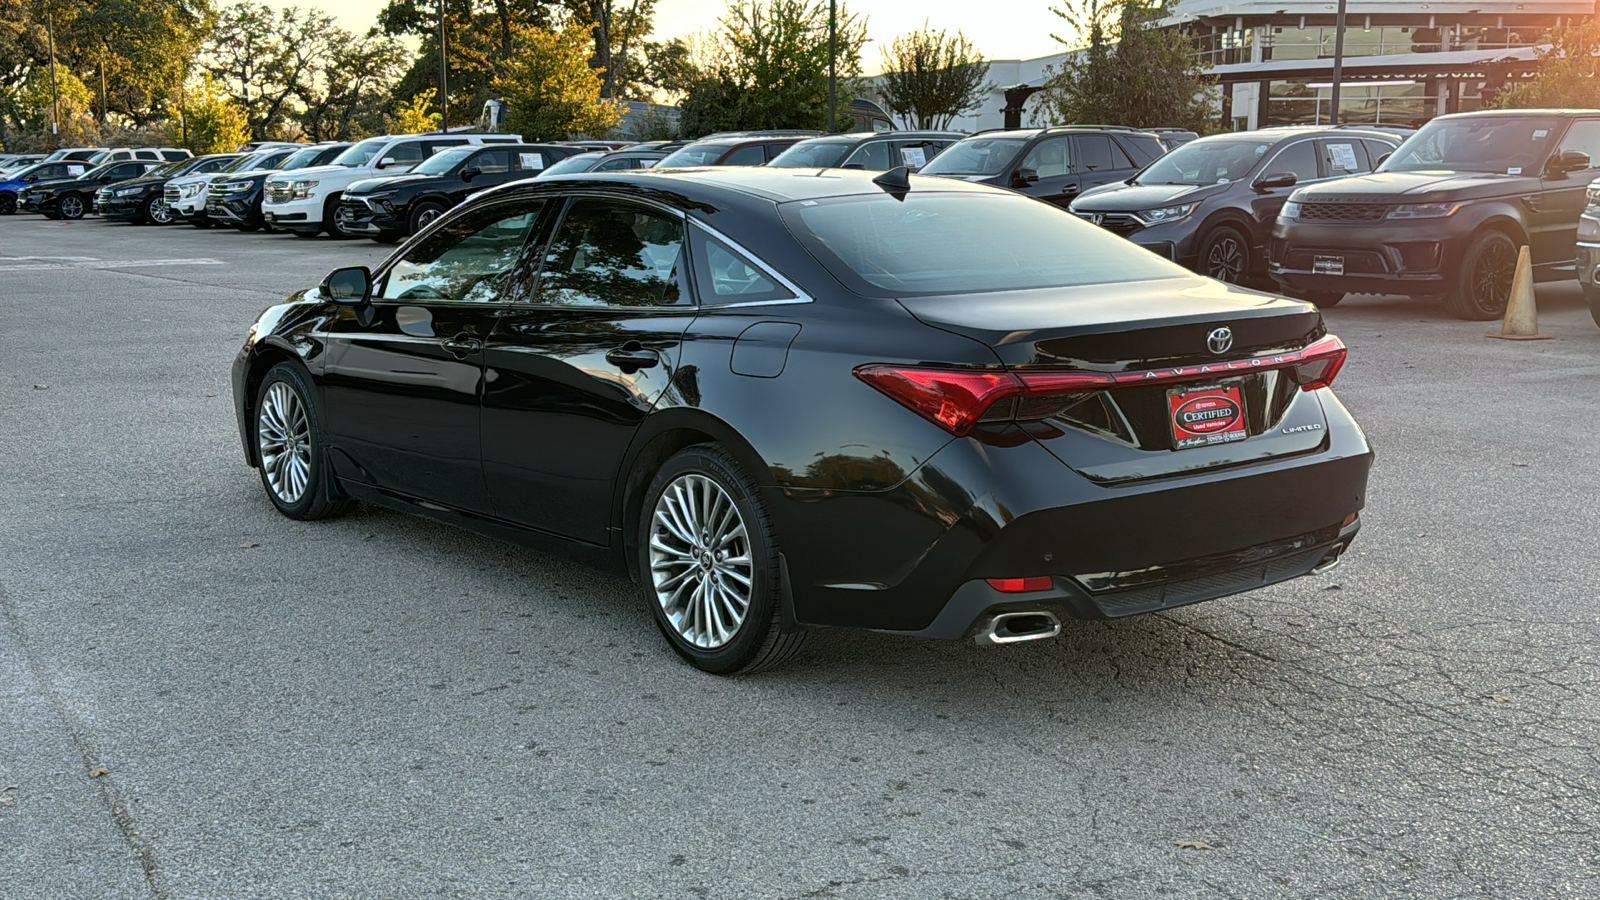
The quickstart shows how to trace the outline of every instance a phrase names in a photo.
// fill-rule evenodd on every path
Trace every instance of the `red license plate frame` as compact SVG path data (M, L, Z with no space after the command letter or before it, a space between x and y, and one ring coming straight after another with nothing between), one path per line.
M1167 396L1174 451L1244 440L1249 437L1242 385L1234 383L1188 385L1168 389Z

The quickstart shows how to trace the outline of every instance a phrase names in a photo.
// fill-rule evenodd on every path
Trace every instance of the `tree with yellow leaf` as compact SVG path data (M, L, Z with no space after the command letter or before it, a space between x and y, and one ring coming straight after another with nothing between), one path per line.
M576 26L557 31L534 27L521 29L518 53L508 66L505 74L494 79L493 88L509 103L507 130L521 134L525 140L557 140L578 133L599 137L621 124L621 107L613 101L601 99L601 74L591 66L592 42L590 27Z

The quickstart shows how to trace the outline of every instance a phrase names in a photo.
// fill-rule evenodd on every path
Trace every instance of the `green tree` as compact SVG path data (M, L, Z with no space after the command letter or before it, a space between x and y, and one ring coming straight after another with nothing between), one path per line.
M1554 32L1551 47L1537 50L1538 58L1537 72L1532 80L1503 91L1496 96L1493 105L1503 108L1600 108L1600 17L1583 17Z
M549 28L554 0L443 0L448 62L448 97L452 123L459 124L475 119L484 102L494 96L493 82L506 74L517 55L527 27ZM438 85L439 71L438 17L441 0L391 0L379 14L377 27L387 35L417 38L417 50L400 81L393 86L392 98L400 103Z
M303 108L297 118L301 129L311 141L345 139L382 130L391 89L404 71L406 50L397 38L375 33L359 37L341 28L335 28L322 36L323 47L313 62L311 77L304 81L295 96Z
M204 45L204 68L213 76L219 88L228 91L247 118L251 135L258 140L294 132L292 120L297 99L315 90L313 83L320 60L328 53L328 36L338 29L331 18L323 13L290 7L279 10L256 0L242 0L220 11L214 28Z
M494 80L493 86L509 103L508 128L528 140L553 140L573 134L604 135L622 122L619 105L601 97L601 74L590 67L592 38L588 27L575 26L559 31L530 27L524 29L519 41L520 49L505 75Z
M1128 125L1138 127L1177 126L1204 133L1215 129L1218 112L1213 79L1206 75L1188 39L1179 29L1156 27L1167 11L1161 0L1069 0L1064 6L1051 8L1079 35L1073 39L1052 36L1075 51L1049 83L1042 105L1046 119L1054 121Z
M398 104L386 130L390 133L399 134L418 134L438 130L441 119L441 114L433 109L437 91L431 88L420 92L408 102Z
M829 53L828 28L829 8L825 0L734 0L710 49L714 60L693 79L680 104L682 132L688 136L716 130L782 128L824 128L827 123ZM861 89L861 50L866 41L866 22L841 5L837 9L837 69L839 77L837 102L841 110Z
M693 60L690 48L683 38L675 38L665 42L646 42L642 48L646 60L644 82L647 86L680 98L700 73Z
M247 114L210 74L205 74L187 92L181 104L179 118L169 126L168 140L199 154L233 151L251 138Z
M564 0L573 25L591 27L593 51L589 64L601 74L601 96L605 98L636 98L647 75L642 61L630 57L629 48L640 51L644 36L653 28L654 0Z
M921 30L898 36L883 54L880 95L888 107L908 127L920 129L946 129L955 117L973 109L992 87L985 80L990 66L961 31L950 37L944 30L934 31L925 23Z

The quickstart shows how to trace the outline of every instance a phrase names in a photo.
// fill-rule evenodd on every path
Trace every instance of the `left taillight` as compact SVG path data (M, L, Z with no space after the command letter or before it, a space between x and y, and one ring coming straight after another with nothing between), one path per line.
M1328 334L1298 351L1248 359L1150 370L1103 372L1036 370L954 369L873 364L856 367L856 377L957 437L964 436L980 423L1039 419L1060 408L1057 399L1135 384L1152 385L1207 381L1271 370L1285 370L1303 391L1329 387L1346 360L1346 347L1338 337Z

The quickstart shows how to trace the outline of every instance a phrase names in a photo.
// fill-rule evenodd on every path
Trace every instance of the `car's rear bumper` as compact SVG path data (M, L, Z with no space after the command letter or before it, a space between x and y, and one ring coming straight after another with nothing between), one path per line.
M1441 219L1340 223L1336 224L1280 220L1273 228L1267 274L1292 293L1329 292L1391 294L1411 296L1430 296L1446 293L1459 262L1463 240L1453 222ZM1326 266L1335 262L1343 273L1329 272Z
M1120 616L1213 599L1305 574L1342 550L1355 535L1353 516L1362 509L1373 455L1360 430L1330 393L1325 396L1327 435L1315 451L1190 474L1111 485L1094 482L1069 468L1037 441L1002 448L970 439L954 440L893 489L869 494L771 488L766 498L789 566L796 619L805 624L850 626L951 638L967 634L982 617L999 609L1025 609L1032 603L1070 617ZM1050 577L1052 589L1031 595L994 592L983 579Z

